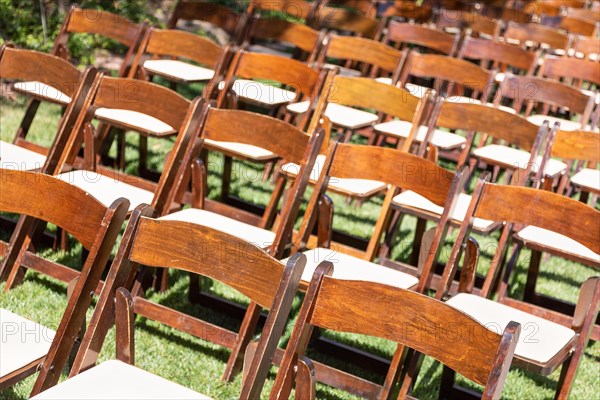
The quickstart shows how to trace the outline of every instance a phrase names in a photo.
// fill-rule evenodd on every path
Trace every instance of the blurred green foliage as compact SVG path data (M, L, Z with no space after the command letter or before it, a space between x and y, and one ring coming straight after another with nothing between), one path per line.
M135 22L146 20L153 25L158 25L158 21L153 14L152 2L141 0L82 0L77 2L66 0L61 1L35 0L0 0L0 43L11 42L19 47L48 52L52 49L54 40L58 33L69 8L76 3L80 8L99 9L115 13ZM118 44L107 38L96 35L82 34L72 35L69 44L69 48L72 58L76 63L87 64L93 63L94 55L98 49L105 49L119 53Z

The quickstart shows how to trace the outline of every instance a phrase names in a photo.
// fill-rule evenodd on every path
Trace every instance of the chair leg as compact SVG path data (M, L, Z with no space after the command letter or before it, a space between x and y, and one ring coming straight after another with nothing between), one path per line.
M392 393L394 386L398 380L400 376L402 369L401 367L405 361L406 351L405 347L399 344L398 344L397 348L391 361L390 366L385 381L381 390L379 394L379 400L387 400L392 398Z
M539 273L540 266L542 253L538 251L532 250L531 259L529 265L524 293L524 300L528 302L532 302L535 296L535 290Z
M401 223L403 219L403 215L398 211L394 211L391 218L389 227L385 234L385 239L380 249L379 256L382 259L386 259L391 257L391 253L394 243L396 237L397 237Z
M442 375L440 384L439 399L451 399L452 397L455 380L455 375L456 375L455 371L443 365Z
M20 139L25 139L31 126L32 122L41 102L35 99L30 99L26 107L25 113L18 129L15 137L12 143L16 143Z
M223 175L222 179L221 198L221 202L226 202L229 196L229 191L231 182L232 166L233 162L232 158L228 156L224 156Z
M582 346L574 351L570 358L564 362L561 368L561 372L557 387L557 390L555 396L555 400L567 400L569 396L572 385L576 377L577 370L582 357L585 346Z
M413 243L411 255L409 261L410 265L414 265L414 266L418 265L422 237L425 232L427 221L421 218L418 218L417 221L414 240L413 238Z
M30 244L36 224L36 218L22 216L19 220L10 240L10 245L7 250L3 259L0 264L0 281L8 281L4 290L9 290L14 284L18 283L19 271L23 269L20 264L22 259Z
M147 163L148 157L148 137L144 135L140 135L139 144L139 165L138 169L140 176L144 177L148 177L148 167Z
M248 307L231 353L229 358L223 375L222 380L230 383L236 375L242 370L244 354L246 348L251 340L259 320L261 308L257 303L251 302Z

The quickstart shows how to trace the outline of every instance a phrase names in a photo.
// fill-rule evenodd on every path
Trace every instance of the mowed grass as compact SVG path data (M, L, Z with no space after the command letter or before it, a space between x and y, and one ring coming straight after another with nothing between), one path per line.
M136 365L217 399L236 399L242 382L239 376L231 384L220 381L229 353L227 349L182 333L143 318L138 318L136 326ZM1 285L0 306L56 330L66 303L66 285L34 272L28 272L24 284L5 294ZM576 301L579 287L584 280L598 273L592 269L556 258L543 262L538 291L571 301ZM366 239L371 235L382 201L379 197L367 202L360 208L346 202L343 197L332 195L335 205L334 228ZM190 305L187 299L188 275L176 272L171 274L171 288L165 293L148 293L150 299L233 329L238 329L240 321L198 305ZM503 394L505 399L552 399L560 371L544 378L513 367L510 373ZM235 163L232 193L248 201L263 205L267 202L272 184L261 180L261 166L244 163ZM572 399L600 400L600 345L594 342L586 350L572 393ZM51 142L60 114L60 108L43 103L35 120L29 137L33 141L48 146ZM436 398L442 369L439 363L431 359L425 359L415 390L415 396L425 399ZM395 348L391 342L355 335L325 332L326 335L385 357L391 357ZM0 139L11 142L22 115L24 102L9 103L2 99L0 110ZM401 226L393 256L399 260L406 260L410 254L410 246L414 233L415 218L406 217ZM36 378L31 377L0 393L0 399L26 399ZM168 141L150 141L151 167L161 169L165 155L173 144ZM490 262L498 234L477 238L482 248L480 272L484 273ZM211 154L209 185L211 198L219 195L221 157ZM74 246L66 253L43 250L44 256L65 262L75 267L79 264L81 246ZM382 380L357 366L345 364L321 354L311 352L310 356L371 379ZM205 289L242 303L247 302L241 295L219 284L205 284ZM321 399L352 399L356 397L319 384L317 397ZM518 296L525 282L525 274L529 253L525 251L521 256L514 295ZM136 134L128 134L128 173L136 171ZM110 331L99 360L114 358L114 330ZM303 297L298 296L294 304L291 320L280 343L286 345ZM262 395L266 397L277 369L273 369ZM442 259L447 256L452 242L449 238ZM10 232L0 232L2 240L7 240Z

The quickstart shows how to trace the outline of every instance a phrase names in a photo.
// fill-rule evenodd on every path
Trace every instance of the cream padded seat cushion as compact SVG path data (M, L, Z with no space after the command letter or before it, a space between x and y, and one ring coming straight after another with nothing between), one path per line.
M571 178L571 182L582 187L597 191L600 191L600 170L585 168L578 172Z
M108 400L135 399L144 400L185 399L210 399L210 398L170 381L136 367L117 360L111 360L102 363L63 382L31 398L33 399L42 400Z
M576 241L564 235L534 226L527 226L517 233L516 236L525 242L546 246L554 249L560 252L564 252L578 255L591 261L597 264L600 264L600 255L595 253L590 249Z
M261 228L212 212L200 209L193 208L190 208L158 218L162 220L172 220L188 222L212 228L230 235L235 236L243 240L256 245L261 248L266 249L275 241L275 233L271 231Z
M140 204L151 204L154 196L154 193L118 180L114 177L105 176L96 172L84 170L77 170L59 174L57 177L62 180L78 187L90 194L107 207L120 197L124 197L130 201L130 212Z
M546 119L549 123L551 128L556 122L560 123L560 129L564 131L573 131L581 129L581 123L574 121L540 114L537 114L527 117L527 120L536 125L541 126Z
M575 335L574 331L561 325L490 300L471 294L462 293L455 296L446 302L453 307L464 312L486 326L491 331L501 334L510 321L521 323L521 332L515 353L518 357L541 363L547 362L571 341Z
M262 161L277 158L277 155L265 149L260 147L242 143L217 141L209 139L205 139L204 143L206 144L208 149L231 153L241 158L247 158Z
M158 119L149 115L134 111L122 109L104 108L98 108L95 112L95 117L106 122L119 124L142 133L159 136L170 135L177 133L178 132L174 128Z
M415 192L406 190L393 198L392 204L399 206L419 209L441 217L443 211L443 207L437 205ZM471 201L471 196L462 192L458 198L457 203L451 218L455 221L459 223L463 221ZM494 221L487 220L479 218L475 218L473 227L477 230L484 231L489 229L494 225Z
M29 364L46 356L56 332L4 309L0 308L0 330L1 334L0 347L0 377L3 377Z
M28 171L41 169L46 161L46 156L13 144L8 142L0 141L0 168L7 169L24 170Z
M513 167L525 168L529 161L530 157L530 153L526 151L501 145L492 144L474 150L473 154L481 158L497 162L507 167ZM545 168L544 173L549 176L555 176L566 170L567 166L565 163L555 159L549 159ZM532 169L533 173L537 172L542 160L542 156L538 156L537 160Z
M194 82L207 81L213 78L214 74L214 70L198 66L177 60L158 59L160 60L148 60L144 62L143 67L150 72L170 78L188 82Z
M335 125L348 129L358 129L369 125L377 121L378 117L376 114L341 105L334 103L328 103L325 114L331 121ZM309 101L304 101L302 102L294 103L287 106L288 111L294 114L301 114L306 112L309 105Z
M441 149L448 150L460 147L467 142L465 138L459 135L446 131L435 129L431 141L433 145ZM374 129L379 132L394 136L406 138L409 134L412 127L412 123L407 121L395 120L390 121L374 125ZM417 134L416 141L421 142L424 140L428 130L426 126L421 126Z
M18 82L14 84L14 89L20 92L38 97L51 102L66 105L71 102L71 98L62 92L57 89L53 87L37 81L29 81L25 82Z
M341 253L331 249L317 248L303 252L307 259L307 263L301 278L306 283L310 282L313 274L319 264L323 261L330 261L334 267L333 277L346 280L355 280L377 282L405 289L415 286L418 282L418 278L408 274L374 263L355 257ZM285 264L287 259L280 261Z
M236 79L232 86L233 91L243 100L249 101L270 106L274 106L284 104L292 101L296 98L296 94L292 91L283 89L257 81L242 79ZM219 89L222 90L224 86L224 82L219 83Z
M328 188L329 189L336 192L358 197L368 197L383 191L388 187L385 183L377 181L361 179L354 179L330 177ZM323 168L326 157L325 155L318 155L310 175L310 182L314 184L318 179ZM281 167L282 172L290 177L294 177L300 172L300 166L294 163L287 163Z

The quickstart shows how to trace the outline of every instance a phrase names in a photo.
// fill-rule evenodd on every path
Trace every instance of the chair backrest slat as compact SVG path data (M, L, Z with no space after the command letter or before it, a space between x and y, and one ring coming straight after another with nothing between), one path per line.
M140 26L124 17L119 15L104 11L93 9L84 9L74 8L71 12L66 31L76 33L86 33L102 35L117 41L122 44L128 47L134 45L140 31Z
M491 331L465 314L445 304L418 293L372 282L344 280L324 277L314 303L314 307L309 322L318 327L339 331L380 337L399 343L433 357L471 380L483 385L487 384L501 340L501 335Z
M571 160L583 160L598 163L600 160L600 136L597 132L583 131L565 131L559 130L553 143L551 156Z
M149 35L145 49L140 49L140 51L163 56L173 56L186 58L204 65L215 66L222 56L224 51L222 47L206 38L183 31L176 30L151 29L148 34Z
M483 190L474 213L475 217L496 221L502 221L517 224L531 225L562 234L584 245L596 253L600 253L600 239L598 235L600 231L600 212L585 204L549 191L513 186L507 186L485 183ZM528 210L539 210L536 212L523 212L523 207L526 203ZM576 225L573 221L577 221Z
M230 286L265 308L270 308L283 273L283 265L256 246L236 237L199 225L177 221L165 221L142 218L139 223L130 255L130 260L144 265L177 269L202 275L217 280Z
M387 72L393 72L398 68L399 64L403 57L403 52L385 44L361 37L357 37L334 35L330 35L322 56L323 57L360 62L375 66Z
M418 45L445 55L452 55L456 47L457 38L444 32L409 23L403 23L396 21L391 21L388 26L387 40L393 42L397 43Z

